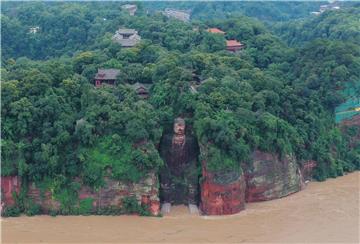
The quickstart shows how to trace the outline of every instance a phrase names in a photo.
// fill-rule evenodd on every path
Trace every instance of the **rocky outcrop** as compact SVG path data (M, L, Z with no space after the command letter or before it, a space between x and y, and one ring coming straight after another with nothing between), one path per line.
M292 155L288 155L281 159L277 155L259 151L255 151L252 155L253 162L252 167L248 167L245 174L246 180L246 202L253 202L269 200L283 197L295 192L301 190L301 173L298 167L296 160Z
M134 197L142 206L146 206L153 215L159 215L160 206L158 184L159 186L158 177L153 172L145 178L136 183L131 183L105 178L105 186L96 191L86 186L82 186L78 193L79 201L88 198L93 199L93 210L110 207L122 207L122 200L127 197ZM48 213L53 210L60 210L60 203L49 190L42 190L34 183L29 183L27 194L32 201L40 206L43 213ZM18 193L20 192L20 185L18 177L1 177L1 187L3 194L2 196L6 206L15 203L11 193L14 191Z
M16 176L2 176L1 179L1 206L10 206L15 204L15 200L13 194L19 194L21 185L21 182L20 177Z
M207 163L203 162L202 169L203 179L201 183L201 202L200 207L203 214L208 215L225 215L234 214L239 212L245 208L245 179L243 173L233 172L219 173L215 173L209 172L206 168L206 164Z
M217 173L209 172L206 167L206 162L202 161L202 169L201 196L201 209L204 215L218 215L233 214L245 209L245 202L253 202L269 200L280 198L301 190L304 182L303 175L310 177L313 168L315 164L309 162L301 172L294 156L288 155L283 158L279 158L277 154L266 153L256 150L252 155L253 163L249 166L243 166L244 173L229 172L225 173ZM205 148L201 147L203 154Z
M38 187L33 182L28 185L28 189L27 194L28 198L32 200L35 204L39 205L41 209L41 212L47 214L52 210L59 210L60 208L60 203L54 199L52 192L49 190L42 190Z
M158 195L158 177L153 173L146 178L141 180L137 183L127 183L115 180L109 178L105 178L105 187L101 188L97 191L94 191L90 188L86 187L82 187L79 193L79 198L80 200L91 197L94 201L93 203L94 207L98 208L102 208L112 206L121 206L122 200L126 197L135 197L139 204L146 204L152 212L153 214L157 215L159 212L159 207L160 205Z
M252 154L253 162L251 166L243 167L243 171L219 172L212 172L207 170L206 162L202 160L202 179L200 184L201 196L200 209L204 215L225 215L237 213L245 208L245 202L252 202L268 200L284 197L301 189L305 181L311 179L312 170L316 166L316 162L312 161L303 162L300 169L294 157L290 155L280 158L278 155L259 151L256 151ZM159 183L158 176L154 173L148 174L148 176L136 183L123 182L106 177L104 187L96 191L83 185L78 192L79 200L92 198L93 210L95 211L99 209L110 207L116 207L121 208L123 199L127 197L133 197L143 206L147 207L153 215L158 215L160 210L159 191ZM60 203L49 190L42 190L34 183L28 185L28 197L41 206L42 212L48 213L52 210L60 210ZM1 177L2 202L6 207L16 203L13 197L13 192L20 193L20 178L15 176L8 177Z
M301 164L301 168L300 170L301 174L301 178L304 183L307 181L310 181L312 178L313 171L317 164L316 161L312 160L307 160Z

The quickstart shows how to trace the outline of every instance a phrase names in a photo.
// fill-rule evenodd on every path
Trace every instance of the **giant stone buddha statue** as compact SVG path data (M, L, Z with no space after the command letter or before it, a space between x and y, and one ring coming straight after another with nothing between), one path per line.
M190 209L196 205L198 201L198 177L197 160L198 146L196 140L193 136L185 135L185 122L183 118L175 118L173 129L173 134L168 134L163 136L160 149L160 154L166 164L161 171L160 175L161 189L161 197L163 202L163 206L167 206L168 210L165 212L169 212L171 204L189 204Z

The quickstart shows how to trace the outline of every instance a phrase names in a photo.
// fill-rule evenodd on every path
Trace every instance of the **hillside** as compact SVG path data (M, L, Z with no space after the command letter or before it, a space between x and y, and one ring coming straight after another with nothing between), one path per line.
M360 74L360 52L357 20L359 7L304 20L304 25L294 28L292 23L283 26L278 37L259 19L241 15L205 21L200 17L195 21L183 22L163 16L159 13L148 14L145 2L133 17L121 8L121 2L103 3L28 3L24 4L5 2L2 14L2 105L2 176L19 176L24 184L35 182L43 189L51 189L52 198L60 202L57 214L79 214L79 191L82 185L97 190L109 183L109 179L130 183L140 182L150 174L158 175L165 163L159 152L162 138L170 131L175 118L182 117L186 122L186 135L191 135L199 146L196 174L201 177L201 162L207 162L206 169L213 174L231 172L241 175L257 160L253 155L276 155L279 163L289 159L294 169L303 167L308 161L316 161L316 167L311 176L319 180L342 175L346 172L360 169L360 144L351 142L351 135L360 129L356 126L346 134L335 123L335 108L347 99L342 91L344 87L358 83ZM112 35L120 28L132 32L137 31L142 40L132 47L124 47L113 41ZM120 74L113 80L114 85L95 86L95 78L100 69L116 69ZM29 198L23 192L21 204L11 211L36 212L28 202ZM241 51L229 52L226 39L241 42ZM125 205L133 212L145 213L130 200ZM210 34L206 29L217 27L226 34ZM146 99L137 89L139 85L146 91ZM194 7L199 7L200 3L194 3ZM302 44L294 48L295 43Z

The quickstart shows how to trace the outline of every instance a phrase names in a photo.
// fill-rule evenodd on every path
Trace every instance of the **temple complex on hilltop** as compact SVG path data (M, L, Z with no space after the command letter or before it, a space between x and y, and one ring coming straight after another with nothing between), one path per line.
M190 11L186 10L179 10L167 8L162 12L165 16L177 19L184 22L188 22L190 19Z
M141 38L138 34L138 32L134 29L125 29L119 28L121 29L118 29L112 39L113 39L113 41L119 44L123 47L133 47L139 43L141 39Z
M126 4L120 7L122 8L122 9L126 11L129 11L127 12L131 15L129 16L134 16L137 10L137 6L133 4Z
M104 84L111 85L115 85L117 77L120 73L121 72L117 69L98 69L98 71L94 79L95 79L95 86L98 87L102 86Z
M340 8L338 1L329 1L329 4L325 4L320 6L319 11L316 11L310 13L314 15L319 15L326 11L331 10L339 10Z
M131 86L139 97L143 99L145 99L149 98L149 92L152 85L153 84L147 84L136 82L135 84L131 85Z
M246 46L240 42L236 40L226 40L226 50L227 50L231 52L236 52L244 48ZM208 27L207 32L215 34L219 34L224 35L227 33L221 30L222 29L214 28L209 28Z
M236 40L227 40L226 43L226 50L230 51L231 52L236 52L244 48L245 47L244 44L241 43Z

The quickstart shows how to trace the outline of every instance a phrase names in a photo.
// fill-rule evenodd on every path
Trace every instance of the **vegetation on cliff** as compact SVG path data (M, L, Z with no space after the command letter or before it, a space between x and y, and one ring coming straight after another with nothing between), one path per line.
M39 182L49 178L59 191L76 177L80 177L83 183L96 188L102 186L102 179L110 168L112 178L127 181L137 181L148 172L157 171L163 164L157 150L163 130L178 116L184 116L194 130L199 142L210 153L206 155L210 170L240 170L240 163L251 163L250 153L257 149L282 155L294 154L299 164L307 160L316 160L318 164L314 176L321 181L360 168L360 145L348 147L349 138L341 133L334 121L334 108L346 99L340 90L349 84L359 82L360 62L358 7L326 13L311 19L294 29L294 23L282 23L274 35L267 26L255 18L242 16L203 21L201 10L195 22L186 23L166 18L158 13L146 14L145 4L134 17L121 10L121 3L115 2L106 4L94 3L4 3L2 14L2 112L2 175L18 175L27 180ZM111 36L121 26L137 29L142 38L141 43L134 48L123 48L111 41ZM98 68L116 68L122 72L115 87L94 88L94 77ZM236 54L225 51L225 36L205 32L208 27L216 27L226 32L226 38L239 40L246 45L245 49ZM136 82L151 84L150 99L140 99L129 85ZM39 26L39 32L29 34L29 28ZM293 48L286 43L300 44ZM225 16L223 11L215 16ZM277 12L282 10L271 5ZM197 7L203 3L194 3Z

